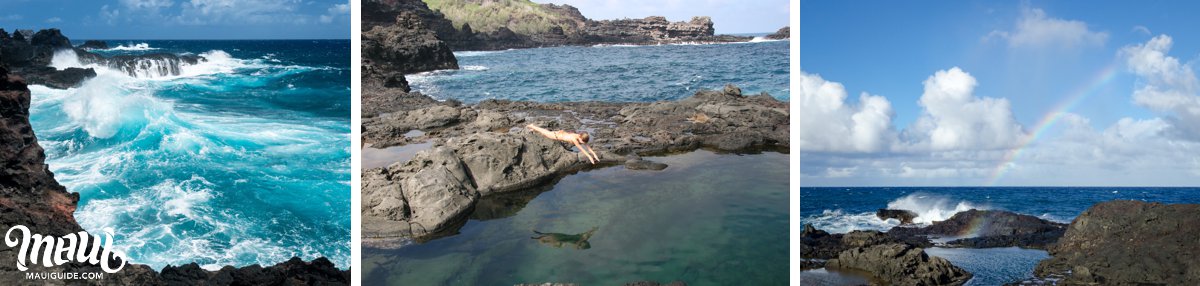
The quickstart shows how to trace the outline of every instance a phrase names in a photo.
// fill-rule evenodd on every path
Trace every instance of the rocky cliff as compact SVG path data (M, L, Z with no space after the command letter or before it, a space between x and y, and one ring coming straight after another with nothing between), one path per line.
M1059 242L1048 249L1051 258L1041 261L1034 271L1038 277L1064 276L1063 285L1200 285L1200 235L1200 204L1166 204L1135 201L1111 201L1094 205L1075 219Z
M691 42L725 42L748 41L750 37L714 35L713 23L709 17L693 17L690 21L672 22L661 16L654 16L641 19L594 20L584 17L577 8L567 5L539 4L526 0L502 0L498 1L456 0L421 1L415 0L371 0L364 2L363 30L375 25L386 24L388 17L403 11L412 11L420 17L428 29L432 31L453 50L492 50L570 45L619 44L653 44Z

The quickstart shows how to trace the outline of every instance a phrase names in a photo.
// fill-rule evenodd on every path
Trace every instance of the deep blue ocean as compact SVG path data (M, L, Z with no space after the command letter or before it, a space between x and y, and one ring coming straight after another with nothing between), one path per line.
M1200 203L1200 188L1116 187L800 187L801 224L812 223L816 228L835 233L844 233L854 230L876 230L885 231L899 224L896 220L882 221L875 216L875 211L881 208L904 209L918 213L917 223L925 224L950 218L954 213L971 209L1005 210L1040 217L1048 220L1067 223L1096 203L1113 200L1134 200L1167 203ZM1029 277L1038 261L1047 257L1044 251L1013 248L971 249L933 248L926 251L931 255L943 257L973 273L976 277L967 285L997 285ZM814 283L826 278L817 274L821 271L806 273ZM818 284L838 285L842 283L826 281Z
M107 41L112 48L92 51L106 55L163 53L199 55L207 59L197 64L183 64L178 75L148 73L135 76L107 67L80 63L73 51L55 53L52 65L58 68L80 66L96 68L98 75L77 88L58 90L32 85L31 120L56 178L71 191L82 194L75 218L89 232L112 226L117 234L116 247L125 251L134 263L150 264L153 268L196 262L209 269L224 265L272 265L296 256L308 260L325 255L341 268L350 267L350 132L350 40L211 41Z
M642 102L687 98L700 89L718 89L729 83L737 85L747 94L757 94L764 91L781 100L789 100L789 41L761 41L747 43L643 46L623 45L603 45L587 47L560 47L478 52L474 51L454 52L461 69L435 71L406 76L413 89L440 99L455 99L470 103L488 99L504 99L549 102L577 101Z

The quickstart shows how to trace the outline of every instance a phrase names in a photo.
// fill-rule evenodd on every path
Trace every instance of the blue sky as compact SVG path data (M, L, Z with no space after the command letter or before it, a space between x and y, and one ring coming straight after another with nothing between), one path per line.
M1200 8L1196 2L1038 1L1010 2L974 1L806 1L801 6L801 65L800 136L802 184L807 185L1198 185L1200 174L1200 150L1200 84L1194 72L1200 50L1200 21L1187 12Z
M633 0L532 0L538 3L568 4L578 8L584 16L594 20L629 18L643 18L649 16L663 16L672 21L688 21L694 16L711 16L717 34L757 33L767 33L774 32L784 26L789 26L789 0L749 0L745 1L729 0L673 0L655 1Z
M65 35L74 40L79 39L348 39L350 35L350 7L348 1L243 0L117 0L95 1L45 0L0 0L0 27L10 32L16 29L40 29L53 27L62 29Z

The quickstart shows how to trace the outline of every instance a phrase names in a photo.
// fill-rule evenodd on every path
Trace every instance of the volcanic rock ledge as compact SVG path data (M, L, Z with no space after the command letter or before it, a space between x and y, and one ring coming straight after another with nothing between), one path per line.
M364 141L375 146L405 145L422 140L433 140L432 148L418 153L413 159L383 168L365 170L363 176L363 201L364 235L370 237L406 237L422 239L453 231L467 219L480 197L542 186L562 176L581 169L625 164L633 169L659 170L667 166L642 159L639 155L689 151L702 147L726 151L786 150L788 143L788 105L766 94L744 97L737 87L729 86L723 91L702 91L684 100L649 103L615 103L591 102L547 103L489 100L470 106L452 102L438 102L417 93L388 92L398 96L381 99L381 105L403 108L364 119ZM582 155L566 144L545 138L525 130L526 124L535 124L550 129L587 130L592 136L591 144L602 161L594 166ZM415 139L404 135L412 130L423 130L425 134ZM408 104L389 104L397 100Z
M1063 285L1200 285L1200 235L1200 204L1166 204L1119 200L1096 204L1076 218L1059 241L1048 249L1051 258L1041 261L1035 269L1035 275L1042 277L1064 275Z

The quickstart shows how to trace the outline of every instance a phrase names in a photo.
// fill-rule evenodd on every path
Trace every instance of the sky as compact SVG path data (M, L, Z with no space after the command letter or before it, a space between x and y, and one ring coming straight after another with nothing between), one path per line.
M718 34L767 33L776 32L780 27L788 26L790 0L670 0L656 1L634 0L532 0L538 3L568 4L577 8L585 17L595 20L630 18L644 18L650 16L663 16L672 21L688 21L694 16L710 16L714 23L714 30Z
M793 129L799 133L801 184L805 186L1197 186L1200 181L1200 83L1195 70L1200 51L1200 20L1189 12L1200 10L1200 3L1192 1L917 1L805 1L800 8L800 53L799 98L795 95L800 125Z
M0 0L0 27L10 32L17 29L30 29L59 28L71 40L96 39L349 39L351 31L349 0L320 0L310 1L288 0L113 0L91 1L56 0Z

